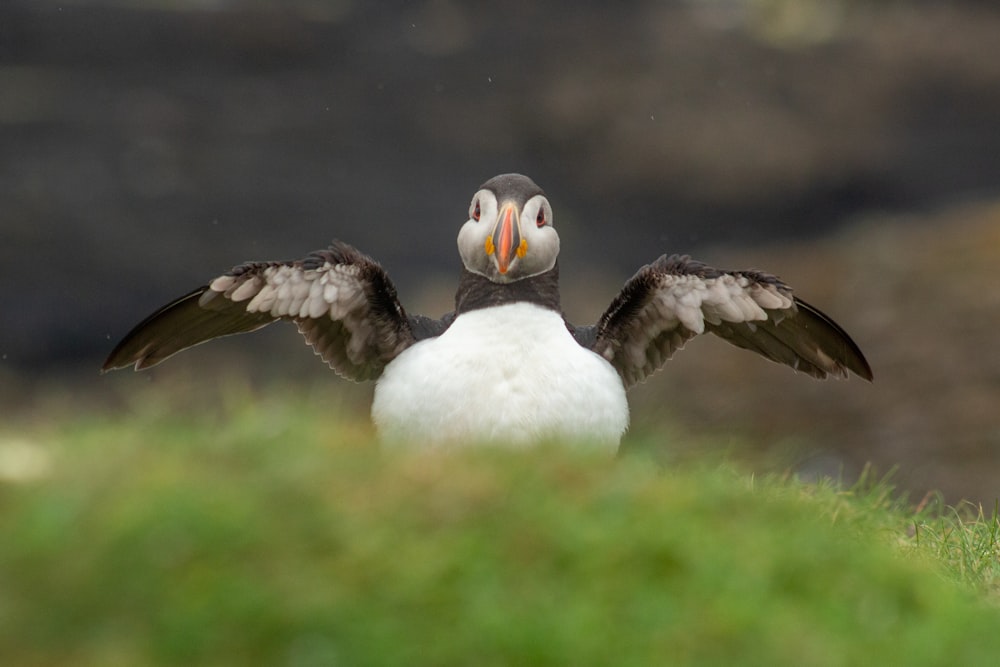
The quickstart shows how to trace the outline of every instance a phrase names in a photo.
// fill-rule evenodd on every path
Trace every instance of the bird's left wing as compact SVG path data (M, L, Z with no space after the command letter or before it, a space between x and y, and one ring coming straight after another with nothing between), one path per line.
M817 309L793 296L791 289L775 276L754 270L730 272L718 270L684 256L663 256L641 269L628 281L595 327L577 328L574 332L580 343L606 358L618 371L626 387L641 381L658 369L693 336L709 331L738 346L818 378L834 375L846 378L849 370L868 380L872 380L872 372L861 351L842 328Z
M358 381L377 378L387 363L416 340L409 318L398 301L396 291L387 274L376 262L347 244L335 242L328 249L315 252L301 260L288 262L256 262L244 264L158 310L135 327L113 350L103 367L105 371L132 365L138 370L152 366L181 350L221 336L253 331L280 319L293 320L315 352L340 375Z

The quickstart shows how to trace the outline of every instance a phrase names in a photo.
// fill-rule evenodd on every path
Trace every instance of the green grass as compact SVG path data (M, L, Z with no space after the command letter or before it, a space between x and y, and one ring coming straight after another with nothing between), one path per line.
M952 511L927 503L917 513L893 498L889 485L868 479L849 489L749 473L713 462L663 469L647 456L631 455L613 461L558 445L530 451L481 450L454 455L378 455L363 417L325 412L323 398L288 389L258 396L244 391L204 410L149 390L122 409L69 414L59 425L8 424L0 437L0 532L0 664L9 665L664 665L944 665L994 665L1000 652L996 512ZM2 463L5 448L28 464Z

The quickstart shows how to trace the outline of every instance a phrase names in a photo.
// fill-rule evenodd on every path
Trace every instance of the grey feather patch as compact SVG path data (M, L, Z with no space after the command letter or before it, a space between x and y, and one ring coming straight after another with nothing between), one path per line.
M174 353L217 337L251 331L281 319L293 320L315 352L339 374L351 380L377 379L385 365L416 340L412 327L417 324L423 337L442 333L452 320L410 319L398 301L395 288L384 270L373 260L345 243L334 242L328 249L315 252L301 260L286 262L253 262L240 265L201 288L161 308L133 329L116 347L104 365L104 370L133 365L138 369L155 365Z
M627 387L643 380L659 368L692 337L707 332L715 334L734 344L818 378L830 376L846 377L849 370L870 381L872 371L857 346L835 322L813 307L795 298L788 286L775 276L758 271L721 271L681 255L663 256L641 269L628 281L594 328L592 349L615 366Z

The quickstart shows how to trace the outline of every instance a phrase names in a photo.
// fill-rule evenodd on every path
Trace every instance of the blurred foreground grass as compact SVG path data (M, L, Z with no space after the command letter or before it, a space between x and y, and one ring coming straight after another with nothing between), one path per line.
M197 409L197 398L165 398L149 388L118 409L68 412L58 423L5 424L0 440L0 665L249 665L454 665L853 664L993 665L1000 652L996 518L923 508L918 514L891 499L888 487L872 482L850 489L753 476L713 462L664 468L640 453L613 460L557 446L528 451L480 450L458 454L379 455L364 416L325 410L322 398L276 387L262 395L236 391L210 409Z

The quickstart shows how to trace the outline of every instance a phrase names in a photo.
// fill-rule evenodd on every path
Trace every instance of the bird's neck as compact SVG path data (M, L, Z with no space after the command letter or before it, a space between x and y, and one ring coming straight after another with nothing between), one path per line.
M464 269L456 295L455 315L459 315L469 311L517 302L533 303L561 313L559 286L558 263L550 270L541 274L509 283L496 283L483 276Z

